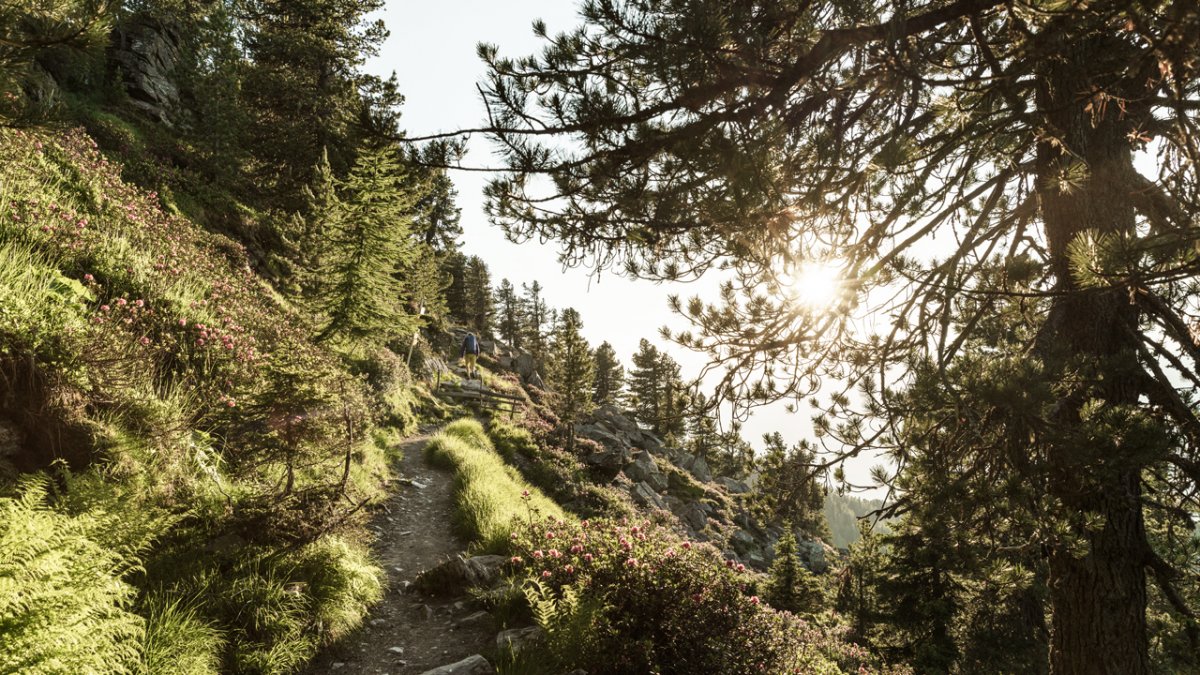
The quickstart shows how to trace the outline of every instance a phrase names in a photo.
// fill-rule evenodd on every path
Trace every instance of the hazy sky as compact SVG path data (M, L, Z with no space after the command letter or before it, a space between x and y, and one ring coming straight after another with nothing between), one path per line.
M395 72L406 100L401 123L411 137L484 125L484 110L475 85L482 80L486 68L475 52L479 41L498 44L502 55L518 57L541 51L542 43L534 36L530 25L538 17L547 23L551 35L578 25L575 0L451 0L440 2L406 2L391 0L381 16L392 34L378 56L367 67L382 76ZM464 232L463 251L482 257L491 269L494 282L506 277L516 285L536 279L545 287L546 300L556 308L575 307L582 314L585 335L594 346L606 340L612 344L627 367L641 337L669 350L690 377L704 365L703 356L665 344L658 336L659 326L682 328L687 323L669 312L666 298L673 293L688 296L716 285L709 278L696 284L661 285L605 273L598 278L586 269L562 269L553 243L528 242L519 246L506 241L500 229L490 224L483 213L482 191L489 174L452 170L451 175L458 189ZM759 411L744 427L744 436L759 448L761 433L778 430L791 442L810 435L809 413L788 414L781 406ZM474 139L464 165L493 166L497 164L485 139ZM847 467L851 480L862 479L866 466Z

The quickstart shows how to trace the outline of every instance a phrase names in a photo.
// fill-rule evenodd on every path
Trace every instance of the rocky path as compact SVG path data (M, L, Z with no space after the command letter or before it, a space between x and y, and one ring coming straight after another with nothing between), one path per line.
M415 675L487 650L494 643L495 629L489 620L479 620L466 598L438 598L405 591L420 573L455 557L465 550L465 543L451 531L453 475L425 465L422 451L429 437L425 434L408 439L402 446L403 459L398 468L399 477L393 495L373 518L372 526L378 537L374 554L387 573L387 593L361 629L322 652L306 671L310 675L410 675Z

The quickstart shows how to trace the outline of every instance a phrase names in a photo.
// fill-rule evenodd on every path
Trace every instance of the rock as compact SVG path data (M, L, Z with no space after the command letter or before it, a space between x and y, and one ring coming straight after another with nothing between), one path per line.
M698 532L704 528L708 520L708 515L699 502L689 502L683 509L680 518L689 526L694 530Z
M750 492L750 487L745 483L729 477L722 476L717 478L715 482L723 487L732 494L744 494Z
M159 22L143 19L126 22L115 29L110 53L132 105L156 120L168 126L173 125L179 109L180 93L175 78L176 67L181 55L181 37L178 30Z
M610 471L614 476L632 461L632 452L627 448L613 448L604 451L592 453L584 457L584 461L587 465L604 469Z
M581 437L587 438L598 442L607 448L612 449L625 449L629 448L630 444L624 440L598 424L583 424L576 427L576 434Z
M634 501L640 505L657 509L665 509L665 505L659 495L645 482L640 482L634 484L630 489L630 494Z
M535 371L527 380L527 382L530 386L547 391L549 391L549 389L544 382L540 374Z
M469 589L475 587L490 587L499 579L503 565L508 561L505 557L496 555L484 555L467 558L457 557L419 575L416 580L415 585L418 589L430 593L442 595L454 595L464 593Z
M711 473L706 461L703 457L697 457L688 470L699 480L706 482L709 482L713 479Z
M493 617L489 612L481 610L473 613L457 621L455 625L461 628L490 627L493 623Z
M426 671L421 675L493 675L495 672L490 663L480 655L476 654L453 664L446 665Z
M757 548L757 541L751 533L743 529L737 529L730 538L730 542L734 549L740 555L744 555L751 550Z
M535 625L531 627L512 629L499 633L496 638L496 650L500 653L509 652L516 654L525 649L533 643L542 639L544 635L543 630Z
M755 470L749 473L742 481L750 490L754 490L761 479L761 471Z
M393 646L388 649L388 651L397 655L403 655L405 651L404 647L398 646Z
M624 471L629 478L636 482L647 482L651 488L657 492L668 488L668 478L658 467L652 455L647 451L641 450L634 454L634 459L633 463L625 467Z
M821 574L829 570L829 565L824 546L820 541L807 539L802 539L797 542L798 554L802 561L809 570L817 574Z

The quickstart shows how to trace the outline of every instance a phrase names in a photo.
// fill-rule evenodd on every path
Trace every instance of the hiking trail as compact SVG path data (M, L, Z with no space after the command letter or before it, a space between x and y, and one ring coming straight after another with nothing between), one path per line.
M494 643L495 628L489 620L462 621L477 614L468 597L434 597L405 590L421 573L466 551L466 544L451 527L453 509L453 474L426 465L423 450L432 433L424 429L422 433L401 443L403 457L396 467L398 477L391 496L373 515L371 528L378 538L372 547L377 561L386 572L386 593L357 631L321 651L305 671L310 675L416 675L488 650Z

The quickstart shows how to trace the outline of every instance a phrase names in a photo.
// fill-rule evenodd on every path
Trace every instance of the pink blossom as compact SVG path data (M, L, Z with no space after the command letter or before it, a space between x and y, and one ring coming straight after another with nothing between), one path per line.
M573 566L569 564L564 567L564 571L568 574L573 574L575 570Z
M94 281L94 277L92 274L88 273L83 276L84 280L88 282L90 282Z
M518 565L522 563L522 558L519 556L513 556L510 560L510 564Z
M127 304L127 300L124 298L118 298L116 302L117 306L124 306Z
M626 560L625 565L628 567L634 568L638 567L639 563L636 558L630 558Z
M145 336L142 336L139 341L141 345L146 346L148 346L151 342L149 338Z
M685 541L682 545L684 549L691 549L692 545L691 542L689 542Z
M110 311L110 306L106 304L104 304L100 306L100 311L106 313Z
M553 531L547 531L545 535L546 540L547 539L552 539L556 536L555 535Z
M533 551L532 555L535 559L539 559L543 558L544 554L541 550L537 550Z
M726 562L726 566L729 568L733 568L735 564L733 560L729 559L728 559L724 562Z
M593 555L590 553L586 553L583 557L586 562L591 562L593 559Z
M581 544L575 544L570 549L571 553L581 553L584 548Z
M745 568L744 564L738 564L735 569L739 572L744 572Z
M541 573L543 578L548 578L552 576L552 574L549 570L545 570Z
M760 604L760 600L758 596L751 596L750 600L751 604L756 605Z

